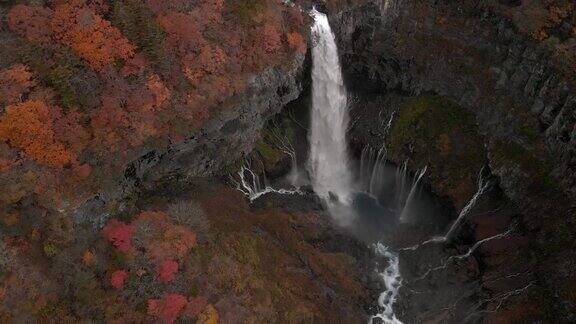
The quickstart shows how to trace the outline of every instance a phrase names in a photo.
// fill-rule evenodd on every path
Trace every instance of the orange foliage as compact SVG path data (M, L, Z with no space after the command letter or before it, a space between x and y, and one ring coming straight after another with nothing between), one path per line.
M26 65L16 64L8 68L0 71L0 104L14 104L20 102L24 94L28 92L31 87L35 85L35 81L33 79L33 74Z
M40 163L59 168L75 160L74 154L68 151L62 143L55 141L52 118L49 110L46 104L40 101L27 101L20 104L8 106L4 115L0 120L0 139L7 141L9 145L23 150L26 156Z
M8 25L10 29L31 41L47 45L54 39L70 47L79 56L88 62L92 68L99 70L112 63L117 59L126 59L134 55L134 47L120 32L117 28L113 26L99 14L108 10L104 4L92 2L88 7L83 0L72 0L66 2L62 2L56 5L54 11L48 8L36 6L17 5L12 8L8 15Z
M89 250L86 250L83 255L82 258L82 263L87 266L91 266L94 263L95 257L94 253Z
M157 111L164 107L168 103L171 94L168 88L164 84L160 78L155 74L150 75L146 83L146 87L145 92L148 96L147 101L143 105L143 109L150 111Z
M112 63L117 59L127 59L134 54L134 47L120 32L116 27L112 26L110 22L104 19L93 11L90 7L86 7L82 0L73 0L56 6L52 23L52 28L58 40L72 48L76 54L88 62L92 68L99 70Z
M301 34L296 32L292 32L292 33L287 34L287 38L289 46L294 50L295 50L300 53L305 53L307 49L307 46L305 41Z

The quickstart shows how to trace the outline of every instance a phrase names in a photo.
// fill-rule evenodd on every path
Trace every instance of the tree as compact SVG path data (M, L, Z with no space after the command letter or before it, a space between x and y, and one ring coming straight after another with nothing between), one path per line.
M55 141L52 117L46 104L41 101L27 101L20 104L8 106L4 115L0 119L0 139L5 140L9 145L21 149L27 157L39 162L53 167L60 168L76 159L74 154L68 151L62 143Z
M32 73L26 65L16 64L8 68L0 71L0 104L14 104L22 101L22 96L26 94L35 84Z
M81 0L72 0L56 6L51 26L55 34L56 39L66 45L71 47L76 54L88 62L91 67L100 71L103 67L112 63L117 59L127 59L134 55L134 47L120 32L116 27L112 26L110 22L104 19L90 8L86 6Z
M117 270L112 273L110 282L112 286L116 289L120 289L123 287L124 283L128 276L127 272L123 270Z
M280 48L281 44L281 37L276 26L271 23L267 23L262 29L261 33L263 50L268 54L272 54L276 52Z
M29 6L20 4L13 7L8 14L7 18L7 22L10 29L11 30L24 37L29 41L46 45L50 43L52 35L50 24L53 14L51 9L39 6Z
M128 252L132 250L131 239L133 231L133 226L113 219L105 226L102 233L105 239L109 241L118 251L124 252Z
M306 43L300 33L296 32L292 32L292 33L287 34L287 40L290 47L291 48L296 51L303 54L307 51L307 47Z
M166 324L170 324L174 323L180 314L181 314L188 302L185 296L178 294L166 294L160 299L152 299L148 300L148 314L152 316L158 317L162 322Z
M175 275L178 271L178 264L176 261L172 260L164 260L163 262L159 264L157 268L158 278L160 282L165 283L169 282L173 280Z

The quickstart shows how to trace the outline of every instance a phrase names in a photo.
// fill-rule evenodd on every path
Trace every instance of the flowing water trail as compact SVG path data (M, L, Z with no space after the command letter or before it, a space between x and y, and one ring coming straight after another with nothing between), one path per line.
M263 182L259 176L254 173L250 168L246 166L242 166L238 174L239 180L237 183L237 189L243 193L249 198L250 202L252 202L257 199L264 195L269 193L288 194L303 194L299 188L291 189L276 189L268 185L265 180Z
M381 278L384 283L386 290L380 294L378 299L379 313L370 318L369 324L374 323L376 319L380 319L385 324L402 324L402 322L396 318L393 309L393 304L395 303L398 293L399 288L401 287L402 281L400 274L398 256L390 251L386 246L379 242L374 246L375 252L378 256L386 258L388 263L388 267L384 271L379 273Z
M312 101L311 124L309 136L310 147L309 166L312 183L315 192L325 200L334 194L340 202L346 202L350 199L352 188L352 178L349 165L346 135L349 119L347 107L347 96L342 77L335 37L330 27L327 16L313 9L311 14L314 19L312 30L314 44L312 50Z

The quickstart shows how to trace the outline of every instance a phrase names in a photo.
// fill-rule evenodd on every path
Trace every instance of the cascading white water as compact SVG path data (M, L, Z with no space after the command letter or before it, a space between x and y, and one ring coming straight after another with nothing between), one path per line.
M340 68L338 53L334 35L331 30L327 16L313 9L311 13L314 19L312 30L314 41L312 52L312 111L310 132L309 137L310 145L309 166L314 190L320 197L327 199L331 193L337 196L339 200L345 202L349 200L352 187L352 178L349 167L346 137L346 132L348 124L347 97Z
M375 323L375 319L380 319L385 324L402 324L402 322L396 318L393 309L393 304L395 303L398 293L398 291L402 283L399 268L399 260L397 255L389 251L389 248L379 242L374 247L376 254L387 259L388 263L388 267L383 271L379 273L384 283L386 290L380 294L378 301L380 312L370 318L369 324Z
M351 204L353 190L353 183L348 158L346 135L348 125L347 96L343 82L335 39L326 16L314 9L311 13L315 22L312 28L312 34L314 38L314 45L312 51L313 66L312 71L312 112L309 139L310 144L309 165L312 185L315 192L321 197L327 200L331 194L336 195L341 204L331 204L330 210L333 215L340 219L340 223L347 224L354 214ZM380 274L387 290L382 293L378 301L380 312L370 318L370 322L379 319L388 324L401 324L394 314L393 308L401 281L398 256L380 243L375 245L377 255L385 259L389 266ZM383 175L386 150L384 146L374 154L368 151L369 157L361 160L360 181L366 192L375 194L383 185ZM389 128L392 120L392 116L387 126Z

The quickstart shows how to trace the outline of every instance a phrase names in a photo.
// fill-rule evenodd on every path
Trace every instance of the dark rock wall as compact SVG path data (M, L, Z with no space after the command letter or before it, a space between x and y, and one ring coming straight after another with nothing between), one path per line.
M574 203L576 195L576 108L575 85L551 47L545 43L539 43L521 34L512 23L491 7L484 7L482 1L375 1L349 8L331 16L340 48L344 72L349 90L369 98L376 93L386 93L398 96L415 97L431 94L449 98L474 116L484 145L490 169L497 176L504 193L522 213L521 226L528 237L528 244L521 244L532 252L516 262L529 264L534 260L535 286L541 290L530 300L543 299L542 313L550 320L557 322L574 320L576 300L572 291L576 282L574 244ZM504 312L504 308L498 307L498 312Z
M139 192L153 188L160 182L164 182L168 179L179 181L189 178L213 175L252 151L262 128L266 121L279 112L286 105L297 98L301 94L304 69L304 56L299 56L292 62L284 66L271 68L254 77L246 91L234 98L198 132L183 142L166 148L160 151L150 151L127 165L123 178L112 184L108 188L79 207L72 206L77 223L89 222L96 227L102 226L103 222L111 213L115 213L127 208L131 200L137 197Z

